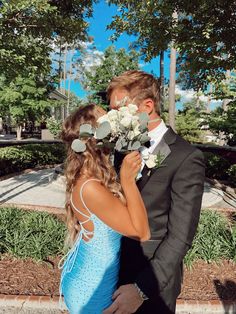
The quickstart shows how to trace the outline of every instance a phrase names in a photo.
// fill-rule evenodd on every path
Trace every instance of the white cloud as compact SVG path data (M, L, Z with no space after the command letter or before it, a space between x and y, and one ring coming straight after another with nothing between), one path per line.
M197 91L196 93L193 89L185 90L181 89L179 85L176 85L175 92L177 94L181 96L180 102L183 103L188 102L192 100L197 97ZM220 100L211 99L211 105L215 106L221 104L222 101ZM205 95L200 95L199 97L200 101L202 101L206 103L208 102L208 97Z

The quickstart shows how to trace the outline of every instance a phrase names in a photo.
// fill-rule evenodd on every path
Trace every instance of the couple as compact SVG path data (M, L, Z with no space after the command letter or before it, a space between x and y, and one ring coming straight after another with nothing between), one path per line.
M120 178L118 182L115 170L110 161L109 150L96 147L95 137L83 139L86 149L82 152L76 153L71 145L74 140L80 137L79 132L80 125L88 123L96 128L98 118L105 114L101 108L91 104L79 109L65 121L62 137L68 148L66 167L67 191L67 222L69 233L68 242L73 246L66 257L61 276L60 292L64 295L65 303L71 314L126 314L130 313L151 314L175 314L176 300L181 288L183 258L190 247L195 234L199 218L204 180L204 165L202 153L180 137L160 119L159 102L159 84L153 76L141 71L128 71L113 79L108 86L107 93L111 108L115 109L126 101L137 105L140 112L146 112L149 116L149 125L150 147L141 152L133 152L126 155L120 169ZM151 171L143 164L142 155L148 152L164 156L160 167ZM141 171L142 177L136 182L136 176Z

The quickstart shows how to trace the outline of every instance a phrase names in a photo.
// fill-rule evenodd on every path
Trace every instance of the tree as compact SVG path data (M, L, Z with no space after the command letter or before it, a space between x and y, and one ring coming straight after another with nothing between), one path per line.
M0 91L0 110L6 114L4 115L9 115L15 123L17 127L17 140L21 139L21 133L23 124L28 121L34 121L42 119L43 116L48 116L50 113L50 109L53 103L53 101L48 100L48 90L50 86L44 87L46 86L45 82L37 80L34 76L28 77L24 77L19 75L15 80L11 82L1 86Z
M203 122L203 118L205 114L205 110L206 108L204 102L199 102L196 98L191 101L192 102L187 102L183 104L183 109L178 111L177 115L176 116L176 127L177 133L187 140L188 141L192 143L197 142L201 142L202 140L203 130L202 132L201 127Z
M182 0L147 1L119 0L110 0L109 2L119 6L119 13L114 17L112 22L107 28L114 29L115 33L112 38L115 39L124 32L131 34L137 35L137 39L132 46L139 48L147 62L169 48L171 42L174 41L178 54L178 71L182 70L183 80L187 87L192 87L196 90L200 89L205 90L209 81L214 80L221 81L225 76L225 71L229 69L234 69L236 64L236 17L235 13L236 9L236 2L231 0L221 0L217 1L205 0L194 1ZM174 24L173 12L178 12L178 22Z
M236 74L233 70L231 74L227 79L215 84L213 94L214 99L221 99L223 104L225 99L227 102L227 106L218 107L210 113L207 117L206 121L209 125L209 129L214 133L220 137L222 137L226 139L228 145L232 145L232 146L236 145L236 133L235 129L236 121Z
M92 15L92 0L71 0L67 1L49 0L10 0L12 1L4 0L0 2L0 73L5 75L6 80L10 81L18 76L18 74L24 75L31 73L37 75L41 75L50 70L50 54L54 44L62 41L73 42L78 39L83 40L87 38L86 29L88 25L84 18Z
M192 87L196 90L200 89L205 90L209 82L216 80L218 82L225 78L225 72L229 69L234 69L236 64L236 17L235 13L236 7L236 2L230 0L222 1L224 0L215 1L205 0L195 1L180 0L175 1L178 11L182 13L179 17L178 28L176 36L179 56L179 67L184 73L184 81L187 82L188 87Z
M80 70L79 79L85 89L92 92L92 98L90 95L90 100L95 100L96 102L100 102L98 92L104 92L112 78L119 75L125 71L135 69L139 69L139 61L138 59L139 55L133 49L129 53L124 49L115 50L114 46L110 46L105 50L103 55L98 55L96 59L91 62L91 66L86 66L86 62L84 62L87 58L86 54L82 55L79 61L77 66Z

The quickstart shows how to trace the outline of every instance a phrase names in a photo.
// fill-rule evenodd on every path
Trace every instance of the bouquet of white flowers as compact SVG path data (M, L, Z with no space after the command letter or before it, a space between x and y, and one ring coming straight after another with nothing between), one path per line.
M149 118L146 113L138 113L138 107L133 104L128 104L130 105L121 107L117 110L111 110L105 115L99 118L98 121L99 126L96 130L94 135L98 142L97 145L102 146L107 146L113 148L117 151L122 152L137 150L144 144L150 140L148 133L148 124Z

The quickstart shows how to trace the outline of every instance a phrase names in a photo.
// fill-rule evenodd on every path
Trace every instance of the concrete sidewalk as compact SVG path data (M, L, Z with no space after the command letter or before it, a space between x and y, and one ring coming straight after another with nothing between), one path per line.
M65 180L63 176L56 173L55 169L47 169L32 171L0 181L0 204L5 204L34 205L64 208L65 198ZM224 192L211 186L209 183L205 183L204 193L202 203L203 208L215 206L217 204L222 203L222 207L224 207L223 198ZM229 205L225 203L225 208ZM236 207L236 202L235 206L228 206L230 207Z
M64 208L65 200L65 190L64 177L55 173L54 168L51 169L45 169L36 171L32 171L0 181L0 204L10 204L8 203L46 206L53 207Z
M48 296L8 296L0 295L0 314L61 314L68 314L68 311L59 309L59 297L51 298ZM209 301L183 300L179 299L177 302L176 314L236 314L236 302L221 301L217 300Z

